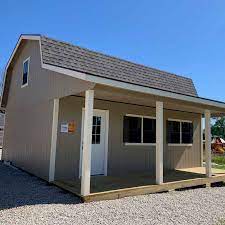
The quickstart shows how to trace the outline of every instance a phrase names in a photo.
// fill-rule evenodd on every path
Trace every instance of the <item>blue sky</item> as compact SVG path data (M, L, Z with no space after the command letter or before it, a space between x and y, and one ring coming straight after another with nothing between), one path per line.
M107 0L82 0L61 1L41 0L36 1L26 0L8 0L0 2L0 69L3 69L15 45L18 38L21 33L40 33L61 40L67 41L85 47L146 65L189 77L194 80L200 96L225 101L225 1L219 0L169 0L160 0L156 1L146 0L137 1L133 0Z

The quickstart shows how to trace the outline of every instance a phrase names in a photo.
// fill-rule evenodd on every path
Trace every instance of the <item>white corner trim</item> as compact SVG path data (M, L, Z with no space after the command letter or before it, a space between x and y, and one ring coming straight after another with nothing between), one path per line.
M56 156L57 138L58 121L59 109L59 99L54 99L53 107L53 111L52 128L51 146L50 152L50 156L49 171L49 182L50 182L54 181L55 175L55 160Z

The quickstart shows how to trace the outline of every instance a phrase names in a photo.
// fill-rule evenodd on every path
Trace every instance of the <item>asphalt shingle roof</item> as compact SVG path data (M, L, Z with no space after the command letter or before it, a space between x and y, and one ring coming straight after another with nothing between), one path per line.
M181 94L189 95L194 96L198 96L194 85L192 79L166 72L141 65L124 60L114 57L109 56L70 44L55 40L42 36L41 37L41 41L42 57L43 63L52 65L72 70L86 73L101 77L139 85L147 87L159 89Z

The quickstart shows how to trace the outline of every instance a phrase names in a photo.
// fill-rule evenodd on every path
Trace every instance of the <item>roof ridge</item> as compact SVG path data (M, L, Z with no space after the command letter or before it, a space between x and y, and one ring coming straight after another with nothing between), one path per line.
M96 54L100 54L100 55L121 61L138 66L144 67L144 68L153 70L157 71L161 73L167 73L169 75L179 77L187 80L191 80L193 82L192 78L170 72L158 69L159 68L155 68L145 65L144 65L140 63L134 62L121 58L104 53L96 51L96 50L89 49L85 47L83 47L73 44L69 42L58 40L59 39L49 37L44 35L40 35L41 37L49 39L60 43L68 45L82 49Z

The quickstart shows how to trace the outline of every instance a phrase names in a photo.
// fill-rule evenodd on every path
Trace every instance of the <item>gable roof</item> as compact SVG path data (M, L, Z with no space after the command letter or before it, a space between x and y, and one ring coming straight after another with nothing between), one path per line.
M85 73L100 77L106 78L119 81L138 85L172 92L187 95L194 96L198 96L194 85L192 79L159 70L117 58L83 48L70 44L52 39L41 35L41 42L42 62L46 64Z

